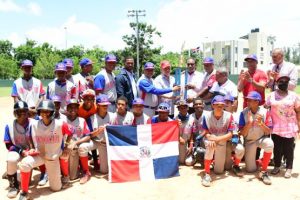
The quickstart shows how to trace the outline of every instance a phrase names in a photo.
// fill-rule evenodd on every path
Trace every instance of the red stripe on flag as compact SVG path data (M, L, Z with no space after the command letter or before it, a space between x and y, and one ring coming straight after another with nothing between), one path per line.
M137 160L111 160L111 176L112 182L120 182L135 181L140 180L139 167L139 161Z
M179 139L179 127L177 119L176 121L164 122L160 123L152 124L152 144L160 144L169 142L178 141Z

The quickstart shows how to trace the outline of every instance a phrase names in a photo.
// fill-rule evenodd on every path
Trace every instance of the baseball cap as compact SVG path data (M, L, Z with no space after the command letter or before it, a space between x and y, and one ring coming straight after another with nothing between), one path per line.
M71 99L67 101L67 106L71 104L75 104L79 105L79 103L77 99Z
M104 94L101 94L97 96L96 99L96 103L100 105L110 105L111 103L109 101L108 96Z
M95 96L95 91L91 89L88 89L84 91L81 95L82 99L83 98L87 96L91 96L95 97L96 95Z
M144 105L144 101L140 98L137 98L132 101L132 105Z
M277 77L276 81L277 81L282 78L287 78L289 82L290 78L287 74L281 74Z
M170 107L168 103L163 102L161 103L160 103L157 110L155 111L160 112L170 112Z
M144 66L144 69L154 69L154 64L151 62L146 62Z
M160 66L162 69L166 68L167 67L171 67L170 62L166 60L162 60L164 61L161 61Z
M204 64L214 64L214 59L210 57L206 57L203 61Z
M215 96L212 100L211 103L212 104L225 104L224 97L220 95Z
M94 63L88 58L84 58L80 61L79 65L82 67L85 67L86 65L90 65Z
M60 96L56 95L55 94L52 98L51 96L51 100L54 102L62 102L62 100Z
M27 60L23 60L21 64L21 67L28 66L33 66L33 64L31 60L25 59Z
M181 100L177 103L177 107L184 106L188 106L188 102L187 104L186 100Z
M63 62L66 66L67 67L72 67L73 68L74 67L74 63L72 59L68 58L67 58L63 60Z
M224 98L224 100L228 100L229 101L234 102L234 97L230 95L226 95Z
M257 63L258 61L257 56L255 54L251 54L247 56L244 60L245 61L250 60L248 59L255 60Z
M62 62L58 63L57 63L55 67L55 71L67 71L65 64Z
M117 62L117 60L116 56L112 54L109 54L105 56L105 62Z
M246 98L249 99L260 101L261 101L261 96L258 92L254 91L250 91L252 92L249 92Z

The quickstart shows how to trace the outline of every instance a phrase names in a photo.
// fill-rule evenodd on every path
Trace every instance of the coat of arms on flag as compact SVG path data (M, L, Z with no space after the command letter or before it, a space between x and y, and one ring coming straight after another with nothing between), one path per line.
M179 130L178 121L172 121L170 122L133 126L107 126L105 132L108 156L109 176L109 182L122 182L142 180L150 180L167 178L177 176L179 176L179 163L178 158L179 152L178 148Z

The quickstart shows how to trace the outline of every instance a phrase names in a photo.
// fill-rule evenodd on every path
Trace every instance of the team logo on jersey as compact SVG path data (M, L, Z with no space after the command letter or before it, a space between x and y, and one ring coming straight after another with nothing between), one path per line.
M141 147L140 148L140 158L150 158L151 156L151 152L149 147L145 146Z

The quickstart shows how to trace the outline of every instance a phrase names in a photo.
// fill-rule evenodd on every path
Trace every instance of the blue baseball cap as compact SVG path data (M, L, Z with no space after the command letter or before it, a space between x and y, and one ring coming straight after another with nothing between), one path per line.
M86 65L90 65L94 63L88 58L84 58L80 61L79 65L82 67L85 67Z
M260 102L261 102L262 99L260 94L259 93L255 91L250 91L252 92L249 92L246 98L249 99L256 100Z
M116 56L112 54L109 54L105 56L105 62L117 62L117 60Z
M224 100L228 100L229 101L234 102L234 97L230 95L226 95L224 98Z
M101 94L97 96L96 99L96 103L100 105L110 105L111 103L109 101L108 96L104 94Z
M68 58L67 58L63 60L63 62L66 66L67 67L72 67L73 68L74 67L74 63L72 59Z
M258 62L257 56L255 54L251 54L247 56L247 57L243 60L246 61L250 59L255 61Z
M211 104L225 104L225 100L223 96L219 95L215 96L211 101Z
M62 102L62 100L60 96L56 95L55 95L51 97L51 100L54 102Z
M140 98L137 98L132 101L132 105L144 105L144 101Z
M155 68L153 63L151 62L146 62L144 66L144 69L154 69Z
M214 64L214 59L210 57L206 57L203 61L204 64Z
M66 66L63 62L59 62L61 63L57 63L55 67L55 71L67 71Z
M25 60L23 60L21 64L21 67L27 66L31 66L32 68L33 64L32 61L27 59Z
M168 103L164 102L163 102L161 103L160 103L157 110L155 111L160 112L170 112L170 105Z

